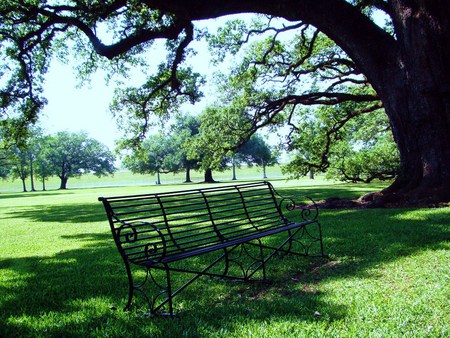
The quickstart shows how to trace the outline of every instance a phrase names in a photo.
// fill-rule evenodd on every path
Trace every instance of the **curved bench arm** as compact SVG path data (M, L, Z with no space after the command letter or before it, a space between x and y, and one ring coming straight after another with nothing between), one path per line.
M300 194L289 196L283 196L279 194L279 193L275 191L276 195L281 198L278 204L280 211L284 214L283 210L290 211L299 210L301 217L304 221L312 221L317 220L319 214L319 210L317 205L315 201L309 197L305 195L300 195ZM296 201L302 200L306 200L311 203L304 204L306 203L299 203Z
M164 236L160 229L150 222L141 221L137 222L126 222L120 220L121 226L115 229L117 237L117 244L124 255L129 258L123 245L124 244L142 243L144 247L142 251L147 259L153 260L156 262L163 258L166 253L166 241ZM154 232L157 233L161 241L153 241L145 242L145 237ZM141 230L147 227L145 233ZM152 228L149 232L148 228Z

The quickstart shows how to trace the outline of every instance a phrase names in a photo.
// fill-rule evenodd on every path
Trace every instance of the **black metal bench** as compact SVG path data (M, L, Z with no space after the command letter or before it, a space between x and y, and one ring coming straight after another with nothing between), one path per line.
M259 182L236 185L229 185L181 191L128 196L100 197L105 208L115 242L125 264L128 277L129 288L128 301L125 309L129 309L132 304L134 290L139 290L144 294L151 314L161 314L164 307L168 305L168 315L173 316L173 297L202 275L214 276L249 281L259 270L263 280L266 279L266 262L277 253L286 254L290 253L305 256L324 256L321 228L318 218L318 210L314 203L306 208L301 209L292 198L279 196L269 182ZM174 291L171 274L175 272L190 273L189 280ZM149 280L160 289L149 299L147 289ZM296 211L298 220L288 220L284 214L288 211ZM162 276L155 276L157 270L164 270ZM144 273L136 272L143 267ZM156 281L162 277L164 282Z

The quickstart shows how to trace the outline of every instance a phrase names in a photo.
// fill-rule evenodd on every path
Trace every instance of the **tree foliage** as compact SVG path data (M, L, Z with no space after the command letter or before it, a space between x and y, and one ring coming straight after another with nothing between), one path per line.
M113 112L127 111L130 117L123 124L129 143L142 139L151 124L149 116L155 111L157 115L176 108L184 101L194 101L201 97L197 87L201 80L186 66L185 59L192 54L189 44L197 38L204 38L205 34L195 30L194 22L238 13L261 13L263 18L251 26L241 22L225 27L219 34L217 46L222 45L219 56L236 53L246 44L251 43L250 51L232 74L237 84L230 94L245 94L252 122L245 131L248 137L259 127L272 123L277 119L292 120L299 105L335 105L352 101L363 106L352 115L368 110L385 109L400 156L400 165L395 182L383 193L406 198L448 200L450 188L450 145L446 140L450 132L448 93L450 85L450 44L450 8L447 0L426 1L412 0L315 0L272 2L221 0L213 2L203 0L99 1L34 1L11 0L0 2L1 69L2 75L0 102L3 123L11 140L16 141L23 133L23 127L35 121L46 100L42 96L42 80L52 57L65 58L70 48L81 58L77 67L82 78L99 67L107 67L110 74L125 74L130 67L140 67L148 76L148 81L134 89L119 92L113 108ZM150 73L145 53L159 39L166 39L167 57L155 73ZM374 11L384 12L390 24L382 28L373 21ZM373 90L348 91L349 85L368 86L369 82ZM295 33L297 38L287 43L281 36L290 31Z
M190 171L200 168L200 158L196 156L196 152L190 150L192 146L191 144L194 138L199 134L201 122L200 118L195 116L183 114L179 114L176 119L175 125L171 128L171 133L174 145L178 152L181 163L181 167L185 169L186 173L186 177L185 182L191 182Z
M114 162L114 157L107 147L96 140L88 137L86 133L82 132L78 133L59 132L55 135L47 138L40 156L42 159L42 164L48 164L47 170L61 179L60 189L66 189L68 179L72 177L78 177L87 173L92 173L99 177L111 174L115 171Z
M348 121L335 132L329 132L334 128L331 123L337 123L340 113L332 107L322 107L318 109L305 109L297 114L302 117L300 123L290 135L290 141L289 146L291 157L290 163L284 167L284 172L289 173L295 177L303 176L310 172L327 172L327 177L347 181L368 183L375 179L387 180L395 177L399 167L399 160L398 151L392 138L388 122L382 110L361 115Z
M144 140L141 147L125 157L123 162L126 168L127 168L134 173L145 174L157 174L157 184L161 184L160 175L161 173L178 172L181 168L181 157L177 147L173 141L173 137L167 137L166 135L158 134L156 135L152 135Z
M272 166L278 163L278 155L276 151L266 143L262 136L254 134L248 141L238 148L237 153L241 156L237 157L241 160L244 161L250 166L255 165L261 167L263 170L263 178L266 178L266 166Z
M287 147L291 150L302 144L311 156L317 156L322 161L311 164L323 171L330 166L328 153L332 142L339 138L345 124L354 118L381 108L381 103L365 77L357 70L354 64L340 48L318 31L304 25L300 35L291 33L300 25L272 27L271 20L253 22L251 28L239 24L239 33L234 33L235 40L227 40L230 28L220 32L217 36L210 37L211 45L218 50L231 49L236 53L245 42L247 48L243 51L242 62L237 64L228 77L222 77L221 87L226 96L222 99L230 105L245 105L246 117L250 123L240 129L241 135L250 135L260 127L284 124L292 128ZM308 147L304 135L310 133L317 134L319 128L324 136L320 138L310 138ZM312 116L318 106L328 113L321 116ZM250 44L251 34L263 34L264 36ZM295 137L305 141L291 144L294 133L302 134ZM275 37L287 33L287 38L277 41ZM228 27L236 27L236 23L230 22ZM314 107L309 109L301 107Z
M249 122L239 107L233 106L224 107L218 106L210 106L203 111L200 117L201 122L198 135L197 133L190 143L188 151L188 158L198 159L203 169L223 170L226 166L229 159L227 156L232 154L236 150L237 146L247 141L242 132L247 127L243 127Z
M115 98L111 105L111 110L117 119L117 123L124 135L121 141L122 147L138 148L139 144L146 136L151 128L157 126L161 120L167 120L171 115L175 115L181 105L186 102L195 103L202 95L199 89L202 83L199 73L193 73L191 67L183 70L178 70L178 76L175 80L165 65L160 65L157 74L153 76L144 84L138 88L133 87L122 89L116 89ZM177 90L172 90L174 86Z

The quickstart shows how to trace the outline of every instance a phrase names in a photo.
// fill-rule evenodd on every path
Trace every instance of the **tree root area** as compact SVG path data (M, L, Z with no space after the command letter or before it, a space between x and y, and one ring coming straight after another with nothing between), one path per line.
M376 208L435 208L450 207L450 201L439 201L432 197L428 198L410 198L397 194L384 194L381 192L373 192L355 199L330 198L316 203L319 209L353 209Z

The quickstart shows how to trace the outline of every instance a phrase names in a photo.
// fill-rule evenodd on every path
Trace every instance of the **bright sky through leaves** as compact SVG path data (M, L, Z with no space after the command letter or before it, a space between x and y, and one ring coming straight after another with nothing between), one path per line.
M48 100L48 104L44 107L44 113L41 118L41 124L46 133L55 133L59 131L68 131L73 132L86 131L93 138L108 146L111 150L115 147L115 142L121 135L108 109L112 99L115 85L112 81L108 86L104 79L106 73L99 71L91 75L91 82L77 88L78 81L72 64L62 64L58 61L54 60L46 77L45 96ZM188 62L194 66L196 70L205 75L212 75L213 69L209 61L209 56L205 42L192 42L192 47L199 51L197 55L188 57ZM152 51L151 57L155 60L155 67L165 55L165 51L162 46ZM132 74L127 86L139 86L142 78L139 74ZM187 106L185 111L200 113L205 105L200 103L193 106ZM204 88L205 98L211 97L210 88ZM141 78L134 83L133 78Z

